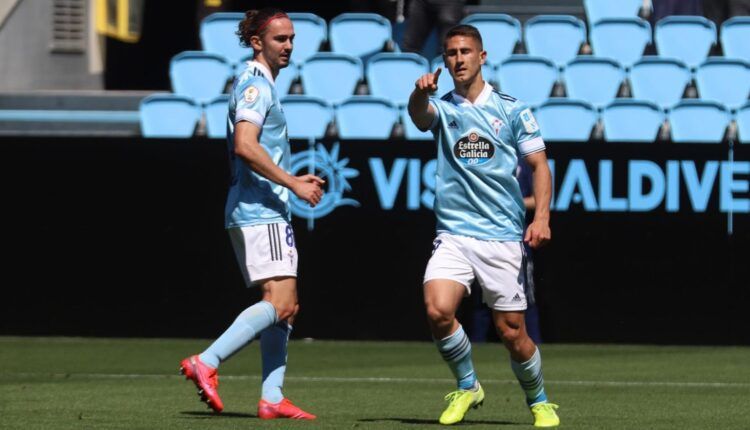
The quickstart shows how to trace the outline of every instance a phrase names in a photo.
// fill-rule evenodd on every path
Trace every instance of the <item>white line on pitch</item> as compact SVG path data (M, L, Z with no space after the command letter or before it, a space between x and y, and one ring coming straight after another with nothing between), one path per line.
M709 387L722 388L750 388L750 383L710 382L679 382L657 381L623 381L545 380L545 384L556 385L593 386L638 387L642 386L657 387L688 387L705 388ZM385 383L449 383L456 382L452 379L442 378L411 378L389 377L325 377L303 376L286 376L286 381L313 382L342 382L353 383L362 382ZM58 379L165 379L184 378L180 375L158 374L110 374L88 373L17 373L1 372L0 376L6 377L10 376L23 377L44 377ZM259 375L221 375L221 380L261 380ZM481 379L482 384L517 384L517 380L487 379Z

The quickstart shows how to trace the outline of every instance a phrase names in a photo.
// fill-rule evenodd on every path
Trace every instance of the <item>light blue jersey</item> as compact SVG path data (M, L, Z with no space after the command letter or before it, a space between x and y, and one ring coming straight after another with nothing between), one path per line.
M270 72L264 65L254 61L250 61L241 75L235 79L230 97L228 116L228 142L232 179L225 209L225 224L227 228L283 222L290 222L291 218L288 189L269 180L252 171L234 152L235 125L241 121L248 121L260 127L261 131L259 138L260 144L268 153L274 163L287 172L290 170L290 147L287 136L287 124L274 85L274 81Z
M496 91L487 82L474 104L454 92L448 93L441 98L430 97L430 102L435 110L436 115L431 127L438 143L436 186L434 210L437 218L437 232L473 237L481 240L520 241L523 236L525 208L519 184L514 174L520 157L546 149L538 126L530 110L526 105L507 95Z

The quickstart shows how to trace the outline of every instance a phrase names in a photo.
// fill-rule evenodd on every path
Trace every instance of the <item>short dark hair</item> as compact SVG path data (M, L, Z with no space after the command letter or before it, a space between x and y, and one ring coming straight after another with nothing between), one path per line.
M455 36L464 36L474 38L479 44L481 49L483 49L483 43L481 35L477 28L473 26L465 24L461 24L455 26L448 30L448 31L443 42L444 47L447 40Z
M245 18L239 23L239 27L236 33L244 46L251 47L250 40L252 36L262 36L268 24L274 19L282 17L288 18L287 14L279 8L267 7L259 10L248 10L245 14Z

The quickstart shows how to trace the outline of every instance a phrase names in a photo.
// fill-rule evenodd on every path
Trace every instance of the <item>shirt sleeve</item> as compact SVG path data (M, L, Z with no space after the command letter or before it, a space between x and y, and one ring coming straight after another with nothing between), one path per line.
M439 124L440 116L440 111L439 104L438 100L433 97L429 97L429 104L433 107L435 114L431 124L430 125L428 129L429 130L434 130L437 126Z
M236 102L235 124L244 121L248 121L262 128L267 113L272 105L273 99L270 85L265 80L258 78L252 78L241 85L238 85L235 89L234 95Z
M524 104L521 104L513 110L513 116L512 123L514 135L520 153L524 156L537 152L545 150L545 144L542 138L538 124L532 113L530 108Z

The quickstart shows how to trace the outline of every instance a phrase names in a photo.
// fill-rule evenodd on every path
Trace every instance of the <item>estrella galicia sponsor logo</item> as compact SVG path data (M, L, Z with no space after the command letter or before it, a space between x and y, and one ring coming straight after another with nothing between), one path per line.
M454 156L461 162L466 165L480 165L485 163L491 159L494 155L495 149L493 144L486 138L473 131L461 138L454 144Z
M312 220L323 217L329 214L339 206L361 206L356 200L344 197L344 193L352 189L347 179L359 176L359 170L348 167L349 158L339 159L340 144L335 143L329 152L321 143L314 149L310 149L293 154L291 158L291 174L298 175L313 173L326 181L324 194L318 205L313 208L306 202L291 194L290 204L293 215L310 220L307 227L312 228Z

